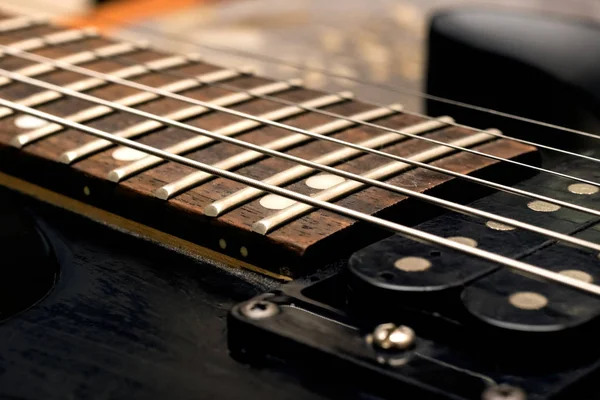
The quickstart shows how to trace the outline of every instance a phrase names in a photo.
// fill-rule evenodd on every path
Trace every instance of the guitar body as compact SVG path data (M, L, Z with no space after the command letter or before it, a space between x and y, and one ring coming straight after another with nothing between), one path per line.
M230 316L229 333L230 350L260 364L268 360L275 369L290 363L311 376L327 377L321 384L345 388L349 380L357 387L386 398L399 390L409 398L446 399L596 399L600 394L595 384L600 366L594 346L598 326L583 315L595 307L595 299L561 287L547 287L545 282L524 278L522 274L500 269L457 253L394 235L356 253L336 272L326 271L289 284L236 306ZM424 231L470 243L525 260L546 262L556 272L564 270L566 265L577 265L577 269L596 278L598 257L595 252L575 251L567 246L552 244L527 232L516 232L488 223L474 223L467 217L445 214L415 226ZM418 334L415 347L409 351L388 351L370 345L374 327L386 320L408 326ZM578 214L560 210L537 217L536 222L541 226L567 232L581 222L585 228L574 228L579 236L595 241L600 240L597 219L581 221ZM475 207L522 219L533 217L527 199L512 199L505 193L495 193L472 203ZM536 187L540 192L550 194L565 184L560 180L536 175L515 185L520 188ZM599 171L586 164L556 164L556 160L542 158L543 165L597 179ZM277 304L279 312L268 318L253 318L245 311L257 302L264 308L264 302ZM563 308L538 310L536 302L538 292L550 303L564 301ZM345 372L337 378L328 373L332 369ZM571 326L571 317L582 318L578 326ZM587 203L593 205L595 200L588 198Z
M82 208L79 215L63 209L65 204L33 185L20 185L5 175L0 197L8 212L0 215L2 235L18 238L4 246L8 265L26 270L28 274L4 275L16 284L5 286L17 300L0 310L0 397L12 399L135 399L139 398L200 399L283 398L511 400L598 399L600 391L594 384L600 373L600 356L597 345L599 299L562 286L554 286L454 252L393 235L315 268L308 267L285 284L274 273L267 276L190 254L176 242L148 240L143 230L116 229L109 220L99 222L95 207ZM560 266L576 262L578 274L600 280L597 253L577 250L532 233L517 230L423 207L424 218L406 218L421 230L445 237L453 237L520 260L550 261L552 271L564 272ZM598 218L563 209L550 210L521 197L486 189L475 193L475 183L450 183L437 193L440 197L458 198L478 208L600 243ZM492 165L483 175L582 206L597 208L599 196L588 184L573 185L567 179L542 173L526 173L515 167ZM429 66L429 93L529 116L524 108L505 107L509 102L488 103L479 83L462 92L437 64ZM587 160L573 162L546 151L522 151L518 160L532 161L542 168L599 182L600 174L597 164ZM477 65L480 59L468 37L451 34L462 30L440 18L432 24L432 60L449 49L435 47L447 38L466 59L460 65ZM566 120L552 120L585 130L598 125L592 117L598 93L588 94L582 119L572 109L575 105L552 102L552 110L565 109ZM377 335L378 327L391 323L411 327L404 332L406 342L386 344ZM460 114L460 108L429 102L427 106L433 115ZM561 141L544 139L550 128L522 136L545 144ZM570 146L597 158L600 152L586 141ZM480 125L480 116L465 111L458 120ZM551 92L564 83L550 77L548 82L559 82L555 88L535 82ZM491 43L485 61L500 52ZM511 61L515 74L528 66ZM522 130L524 125L506 125L503 129ZM505 295L516 295L511 309ZM21 275L36 276L34 284ZM544 118L538 114L540 107L529 117ZM17 257L27 251L27 261Z
M59 399L70 398L240 398L266 396L273 398L388 398L389 394L401 389L409 398L474 399L487 387L487 367L464 358L465 353L446 343L448 325L442 320L442 337L434 335L427 343L433 361L423 358L404 376L389 377L384 371L360 364L361 356L349 360L341 353L359 350L364 343L348 335L356 333L331 322L332 318L349 323L373 324L362 315L357 321L344 303L348 282L343 270L348 269L346 261L308 277L283 286L277 281L248 272L232 270L176 253L171 249L140 239L8 190L2 190L3 199L9 199L15 211L31 216L53 250L42 267L54 273L59 262L58 276L49 293L37 291L41 298L19 314L3 322L0 331L2 370L2 394L8 398ZM499 382L526 381L541 392L529 398L546 399L570 389L575 379L577 399L595 399L593 377L600 369L600 363L588 360L549 371L546 356L537 355L533 363L520 370L523 358L518 358L519 369L493 376ZM275 329L258 320L258 333L235 305L248 299L268 297L279 292L281 304L294 304L309 311L295 315ZM376 299L367 303L368 311L379 308L389 319L389 299ZM484 354L483 360L499 363L496 352ZM6 230L16 229L14 222L5 217L3 224ZM434 329L441 325L426 321L421 323ZM319 345L308 351L306 342ZM344 374L331 373L332 365ZM348 341L351 348L338 347ZM27 291L31 288L22 284L20 290ZM334 354L333 359L322 354ZM422 382L415 386L414 378Z
M49 293L37 293L41 297L21 313L3 322L0 330L1 398L57 399L74 398L170 398L175 399L244 398L249 392L270 398L315 398L315 394L291 377L281 372L251 369L229 357L225 335L227 314L236 303L268 289L275 284L238 271L229 272L134 237L6 190L2 190L3 199L11 199L17 212L31 215L54 251L43 267L55 272L54 258L59 262L59 275ZM5 231L20 229L7 216L2 221ZM21 283L20 291L32 289Z

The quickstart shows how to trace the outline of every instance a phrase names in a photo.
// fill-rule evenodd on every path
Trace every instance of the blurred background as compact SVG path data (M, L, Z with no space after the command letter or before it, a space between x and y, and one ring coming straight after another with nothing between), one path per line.
M206 60L225 66L253 66L258 74L281 79L296 77L303 78L307 86L334 91L343 89L353 91L361 98L378 102L400 102L413 110L421 110L421 99L414 93L423 90L424 50L427 34L427 22L429 14L444 7L469 4L530 9L600 20L600 2L596 0L516 0L492 1L468 0L2 0L1 7L15 12L47 16L72 26L92 25L111 35L134 40L148 40L157 47L177 52L201 54ZM368 81L377 85L357 83L352 78Z

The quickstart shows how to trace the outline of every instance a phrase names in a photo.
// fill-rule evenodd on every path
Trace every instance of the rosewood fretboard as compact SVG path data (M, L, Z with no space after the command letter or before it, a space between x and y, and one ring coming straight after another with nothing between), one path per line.
M169 239L173 246L189 247L202 254L234 266L254 268L280 276L296 276L337 257L343 256L376 239L378 234L345 217L321 210L302 210L281 221L264 236L251 230L254 223L268 219L290 204L285 199L254 192L238 183L200 173L190 168L143 155L130 149L117 147L80 132L0 109L1 166L3 183L100 220L140 232L160 241ZM304 88L293 82L276 82L241 71L225 69L204 63L196 56L174 56L133 44L113 41L87 32L67 30L6 16L0 18L0 44L13 46L37 54L64 61L223 106L406 157L423 157L422 153L436 145L370 127L366 127L268 100L255 98L243 91L279 98L452 143L483 134L402 113L399 109L380 108L350 99L345 95L331 95ZM356 210L413 225L435 213L435 208L380 189L356 185L317 171L299 168L289 161L261 156L230 144L214 142L184 130L161 126L157 123L29 85L0 80L0 97L145 143L303 193L314 195L338 190L330 200ZM380 168L391 160L351 151L339 145L316 140L282 129L249 122L241 118L72 73L6 55L0 58L0 67L169 118L359 174L367 174L399 186L463 202L481 194L480 188L425 169L393 168L385 174ZM457 151L420 160L461 173L494 174L494 179L507 178L508 167L488 158ZM513 142L495 139L471 147L506 159L533 154L536 149ZM218 87L225 84L243 92Z

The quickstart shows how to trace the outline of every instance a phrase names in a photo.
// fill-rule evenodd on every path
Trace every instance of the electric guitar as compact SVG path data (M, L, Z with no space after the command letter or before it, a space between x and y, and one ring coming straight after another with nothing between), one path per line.
M364 398L523 400L528 399L597 399L600 393L595 383L600 367L597 341L600 317L600 181L598 59L600 29L592 24L544 15L466 8L435 13L430 22L425 116L395 104L373 104L355 100L350 92L326 93L304 87L299 80L274 81L245 70L224 68L204 62L198 55L170 55L142 44L109 39L89 30L67 29L24 16L0 16L0 204L2 261L0 285L0 395L12 399L117 398Z

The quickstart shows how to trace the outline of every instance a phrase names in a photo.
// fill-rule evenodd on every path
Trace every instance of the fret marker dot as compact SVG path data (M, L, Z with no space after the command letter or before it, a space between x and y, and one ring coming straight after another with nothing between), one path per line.
M395 261L394 266L399 269L406 272L420 272L429 269L432 265L430 261L424 258L420 257L405 257L399 259Z
M135 161L140 159L147 155L146 153L137 150L132 148L124 147L120 147L113 152L112 155L113 158L120 161Z
M247 257L248 255L248 249L246 247L242 246L240 249L240 253L243 257Z
M592 275L586 272L578 270L563 270L559 272L559 274L588 283L592 283L593 279Z
M591 184L579 183L575 183L577 184L572 184L568 186L569 193L570 192L575 194L586 195L591 195L596 193L600 190L597 186L589 185Z
M510 231L515 229L517 228L507 225L494 221L488 221L485 225L491 229L501 231Z
M226 249L227 245L227 243L225 239L220 239L219 242L219 247L224 250Z
M478 242L472 238L460 236L456 236L452 237L448 237L449 240L462 244L472 247L476 247L478 246Z
M527 204L527 207L534 211L540 212L544 212L546 213L558 211L561 207L557 205L542 201L538 200L536 200Z
M323 190L328 189L332 187L345 181L343 177L331 174L319 174L321 175L312 176L306 180L306 185L314 189L318 189Z
M22 129L35 129L40 128L48 124L46 120L29 115L23 115L15 118L15 125Z
M259 202L262 206L268 209L276 210L280 210L288 207L297 202L293 200L278 195L270 194L261 198Z
M87 196L88 196L92 193L91 192L88 186L84 186L83 191L83 193Z
M517 292L509 296L509 302L515 307L524 310L538 310L544 308L548 304L548 300L545 296L535 292Z

